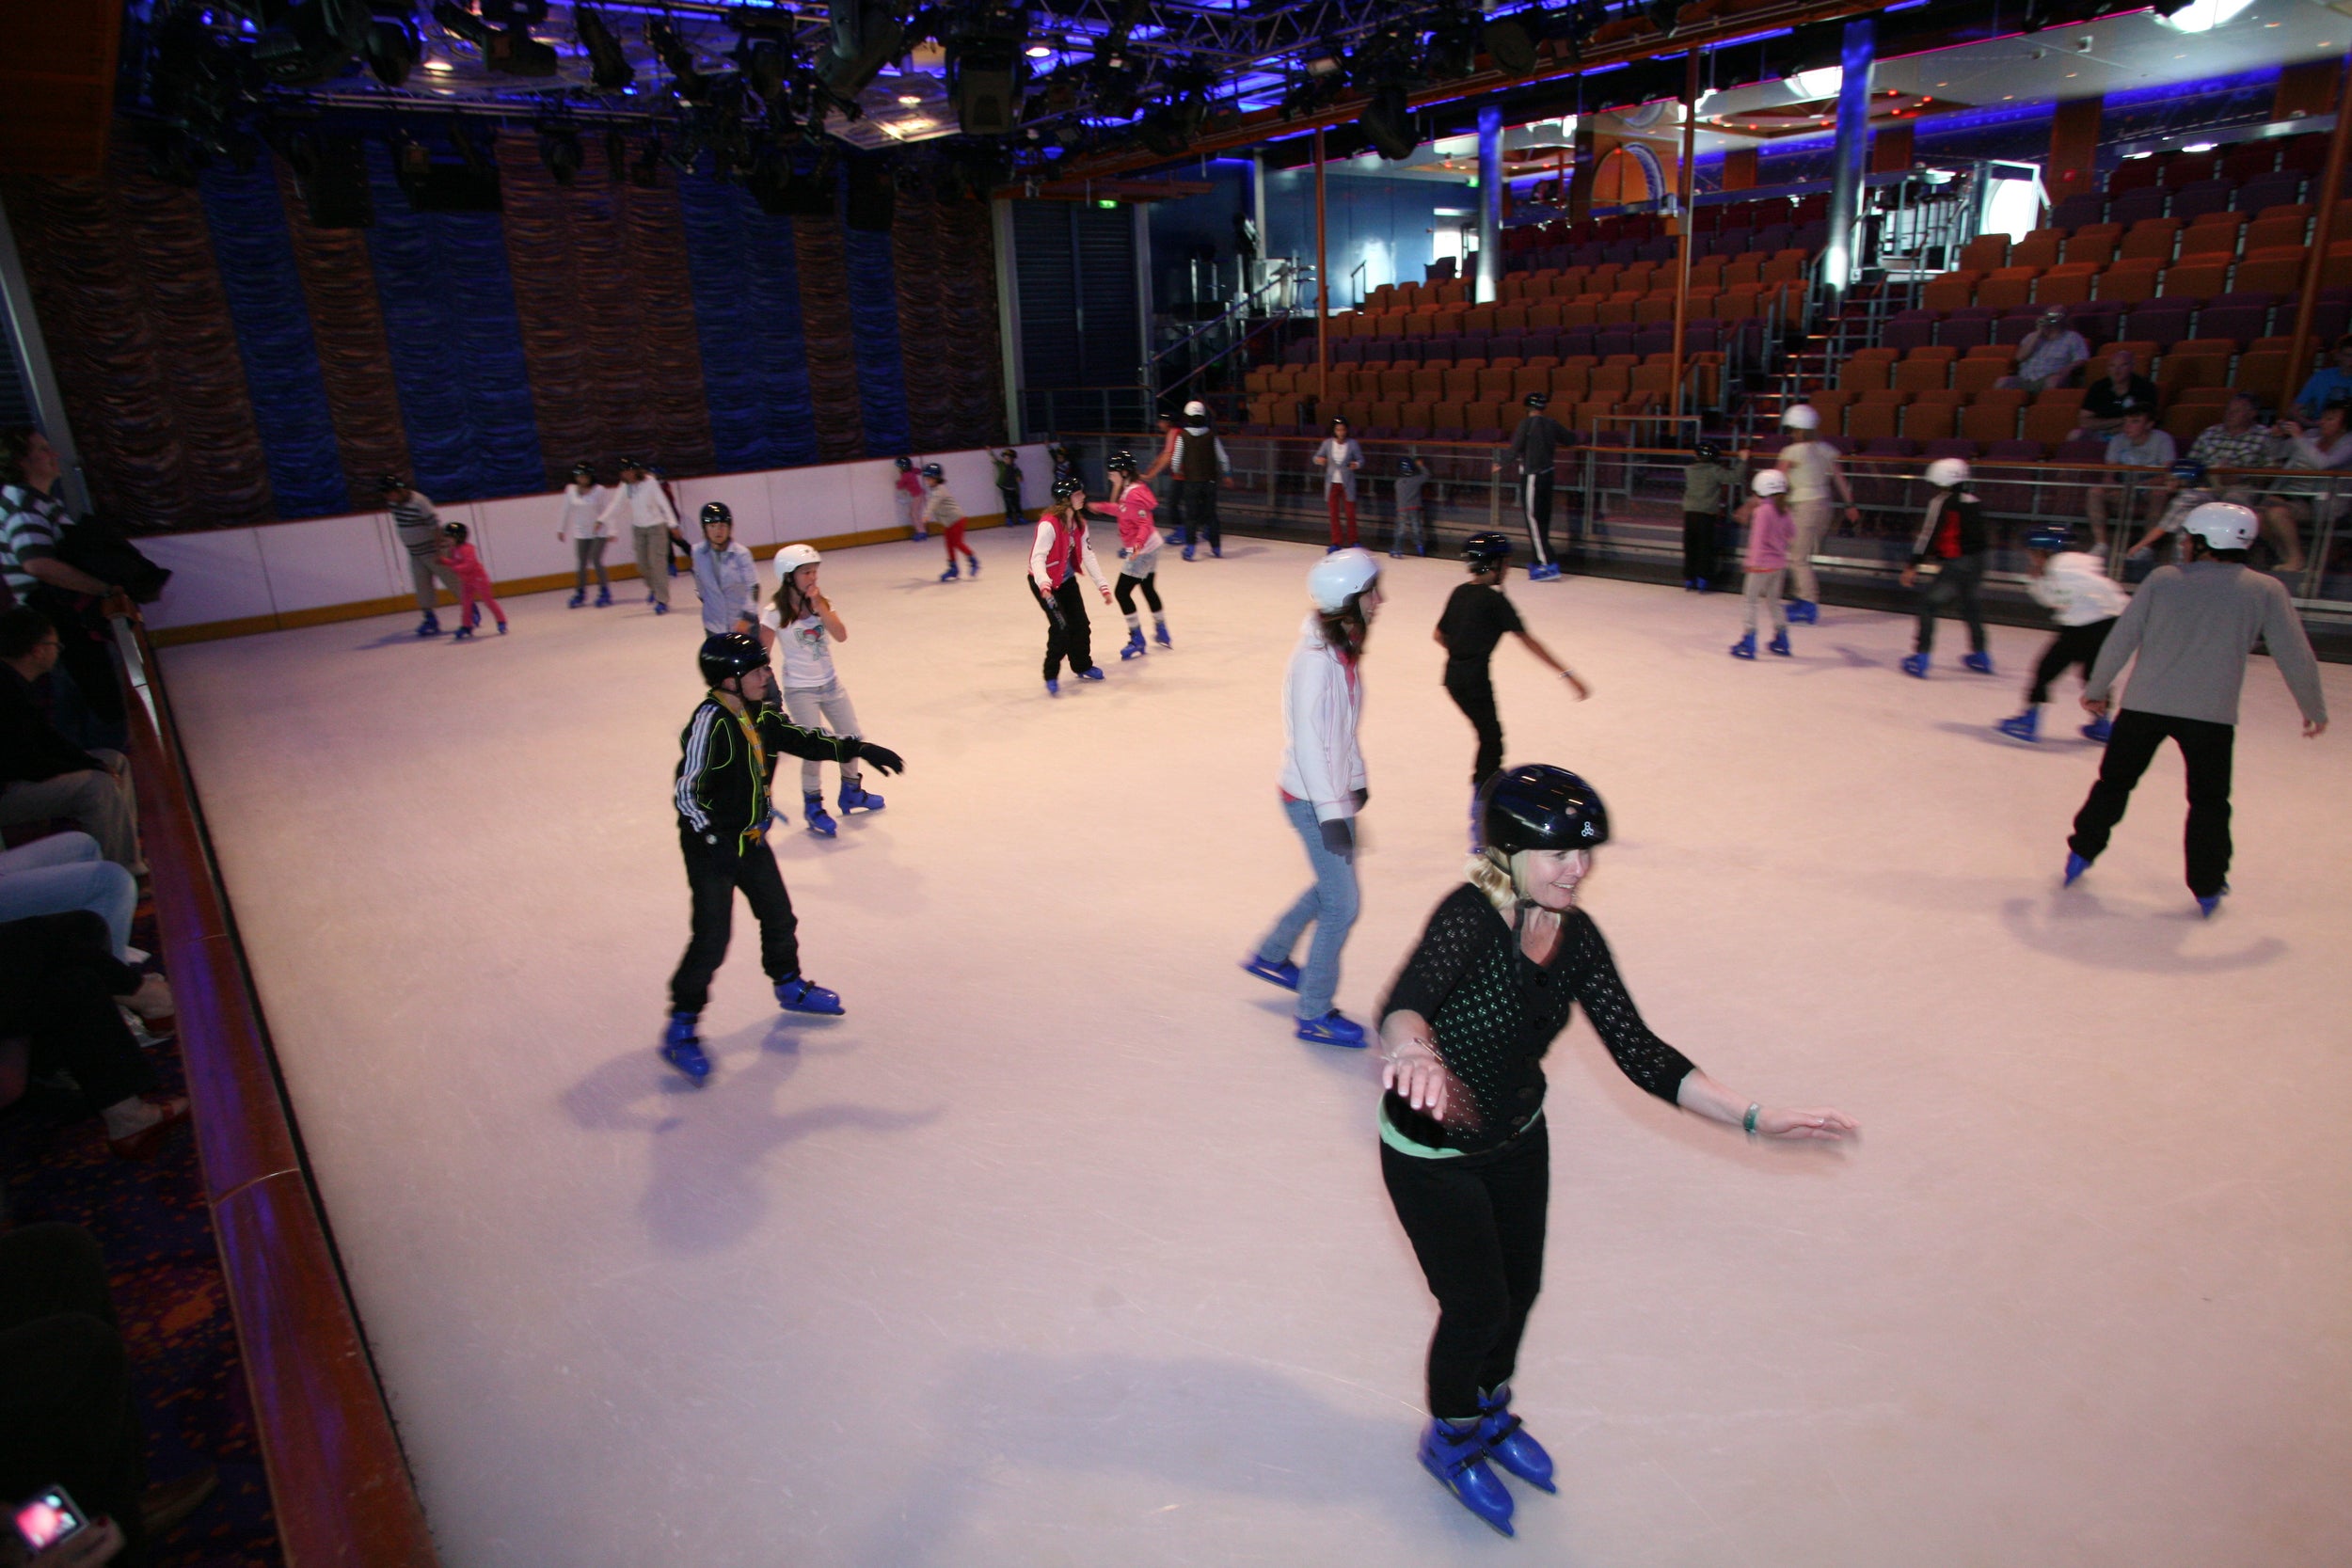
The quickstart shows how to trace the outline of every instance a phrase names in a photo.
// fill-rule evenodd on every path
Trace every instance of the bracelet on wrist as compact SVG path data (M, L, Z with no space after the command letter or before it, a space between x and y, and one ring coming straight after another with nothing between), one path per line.
M1760 1103L1751 1102L1747 1108L1742 1122L1743 1132L1752 1137L1757 1133L1757 1120L1760 1110Z

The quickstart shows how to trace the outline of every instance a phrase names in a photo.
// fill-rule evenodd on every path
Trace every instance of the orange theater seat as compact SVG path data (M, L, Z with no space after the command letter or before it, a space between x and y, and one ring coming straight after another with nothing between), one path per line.
M2040 275L2040 268L2013 265L1997 270L1978 285L1976 302L1979 306L2007 310L2020 310L2031 304L2034 286Z
M2161 275L2160 264L2152 259L2139 259L2130 261L2119 261L2098 274L2094 283L2093 296L2103 301L2139 303L2157 297Z
M2075 230L2065 245L2062 259L2066 261L2089 261L2103 264L2115 261L2117 248L2124 232L2123 224L2090 224Z
M1994 388L1998 381L2013 373L2013 356L2006 345L2000 345L2000 354L1973 354L1954 364L1952 384L1954 388L1971 397Z
M2009 264L2010 242L2009 236L2000 232L1979 235L1962 247L1957 263L1958 269L1982 274Z
M2058 263L2063 244L2068 232L2061 229L2036 229L2012 245L2008 264L2012 267L2028 266L2046 269Z
M2131 226L2119 245L2118 259L2149 258L2168 261L2172 259L2178 232L2184 227L2182 219L2168 217L2142 219Z
M1949 387L1952 364L1959 356L1956 347L1927 347L1915 350L1896 365L1890 384L1894 388L1911 393Z

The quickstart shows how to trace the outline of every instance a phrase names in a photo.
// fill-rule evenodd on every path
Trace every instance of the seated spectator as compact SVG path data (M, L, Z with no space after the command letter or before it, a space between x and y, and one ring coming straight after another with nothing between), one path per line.
M38 428L16 426L0 428L0 572L18 605L41 610L65 635L61 645L68 673L61 685L58 717L72 729L87 728L92 742L120 746L124 716L105 611L134 612L118 586L69 562L60 552L65 533L76 524L52 493L63 469L57 453Z
M2134 407L2123 415L2122 428L2108 440L2105 462L2109 466L2169 470L2177 456L2170 435L2154 428L2153 409ZM2094 547L2105 549L2106 543L2106 525L2109 510L2124 499L2122 485L2094 486L2086 496L2086 515L2093 531ZM2168 487L2161 483L2142 483L2136 493L2142 502L2166 495Z
M157 1102L143 1098L154 1076L130 1031L121 1007L152 1006L159 984L112 957L103 922L87 911L0 923L0 1042L24 1042L0 1054L0 1105L21 1096L28 1080L62 1071L70 1075L87 1110L101 1117L112 1153L123 1160L147 1160L160 1152L169 1133L186 1120L189 1101L183 1096Z
M2209 471L2272 467L2279 465L2278 438L2272 429L2260 421L2258 404L2249 393L2234 393L2226 406L2222 421L2201 432L2193 442L2187 456L2204 465ZM2242 499L2234 496L2224 496L2225 500Z
M2339 338L2333 348L2333 362L2315 372L2296 398L2296 411L2305 423L2315 423L2328 404L2352 400L2352 333Z
M2107 373L2090 386L2078 416L2078 424L2068 439L2082 439L2111 435L2122 428L2125 414L2137 408L2153 415L2159 408L2157 389L2149 378L2134 373L2132 353L2119 349L2107 356Z
M2185 563L2187 558L2185 548L2181 546L2186 516L2197 507L2220 499L2210 486L2205 464L2193 457L2175 460L2160 485L2167 499L2155 524L2127 551L2128 562L2148 563L2139 569L2141 576L2153 565L2156 547L2169 539L2173 542Z
M2038 392L2062 386L2076 368L2090 357L2089 346L2081 335L2067 326L2063 309L2054 307L2044 311L2038 325L2017 345L2017 373L1999 381L2002 388L2023 388Z
M135 814L125 758L117 752L85 752L61 736L36 704L32 683L53 670L58 658L59 641L56 629L40 612L21 607L0 613L0 826L60 818L71 819L98 841L106 859L138 876L145 872L137 847Z
M2317 522L2328 522L2344 514L2346 493L2352 493L2352 477L2344 474L2352 467L2352 431L2346 431L2346 404L2331 403L2322 410L2316 422L2308 426L2295 420L2280 420L2276 429L2284 441L2279 467L2312 471L2312 479L2280 481L2262 507L2265 533L2278 554L2278 571L2301 572L2305 560L2300 531Z
M0 922L80 910L95 913L106 923L116 958L128 959L131 924L137 901L137 880L122 867L103 859L98 841L82 832L55 833L14 848L0 849Z

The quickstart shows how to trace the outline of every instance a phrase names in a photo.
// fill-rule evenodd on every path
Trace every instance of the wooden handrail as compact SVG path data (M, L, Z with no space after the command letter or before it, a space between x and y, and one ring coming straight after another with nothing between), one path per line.
M236 1327L283 1556L292 1568L436 1568L438 1560L353 1310L309 1175L201 822L196 796L144 631L117 621L118 640L132 675L130 753L164 958L174 990L183 1063L215 1239Z

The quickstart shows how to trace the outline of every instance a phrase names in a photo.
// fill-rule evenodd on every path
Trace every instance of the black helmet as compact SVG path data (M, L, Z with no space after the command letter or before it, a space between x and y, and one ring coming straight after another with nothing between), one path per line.
M1596 847L1610 837L1606 809L1597 792L1578 775L1550 765L1526 765L1497 774L1481 789L1477 817L1476 847L1507 855L1525 849L1557 850Z
M1105 466L1108 471L1126 473L1132 475L1137 472L1137 464L1131 451L1121 450L1112 454Z
M1526 395L1524 402L1529 409L1541 410L1547 407L1550 400L1549 392L1535 391Z
M1468 537L1463 547L1463 558L1474 572L1499 569L1508 562L1513 546L1512 541L1507 535L1498 531L1483 531Z
M921 477L945 480L944 467L936 463L930 463L922 466L920 472Z
M732 525L732 511L724 502L712 501L705 504L700 510L699 518L700 526L706 529L715 524Z
M1722 457L1722 450L1719 444L1713 441L1704 440L1695 443L1694 453L1700 459L1712 462Z
M1398 470L1402 475L1412 475L1421 472L1421 466L1417 460L1409 455L1399 459Z
M574 465L571 470L571 477L575 480L592 480L594 476L594 470L590 464L584 462Z
M388 472L379 476L377 485L379 492L388 493L396 490L405 490L410 488L407 479L403 475Z
M742 631L712 634L703 641L698 654L699 666L706 683L714 688L727 678L741 675L768 664L767 656L757 638Z
M452 522L444 525L444 533L453 543L461 546L467 543L469 537L469 529L462 523Z
M636 457L625 456L620 461L619 467L623 471L633 470L645 471L648 466Z
M1084 489L1083 483L1074 474L1065 473L1053 480L1052 494L1054 499L1061 500L1082 493Z
M907 456L901 455L894 458L895 467L902 473L911 470L914 467L912 459Z

